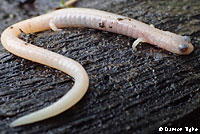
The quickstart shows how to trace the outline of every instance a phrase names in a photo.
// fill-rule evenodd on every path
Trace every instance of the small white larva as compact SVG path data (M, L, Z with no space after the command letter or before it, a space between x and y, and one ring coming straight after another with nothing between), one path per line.
M57 28L72 27L88 27L101 30L104 30L129 36L138 39L132 44L134 49L138 43L143 42L155 45L162 48L174 53L182 55L190 54L194 49L188 36L181 36L167 31L163 31L133 19L119 15L93 9L79 8L68 8L59 10L26 20L20 22L13 25L9 27L2 33L1 38L2 45L9 51L14 54L23 58L46 65L62 71L70 75L75 79L75 83L71 90L59 100L51 105L40 110L29 114L22 117L12 122L10 126L13 127L28 124L49 118L58 114L68 109L78 102L83 96L86 92L88 88L89 83L89 79L87 74L84 68L80 64L73 60L63 56L55 53L33 45L29 43L23 41L18 38L21 32L21 30L26 33L32 33L46 30L50 29L55 30L60 30Z

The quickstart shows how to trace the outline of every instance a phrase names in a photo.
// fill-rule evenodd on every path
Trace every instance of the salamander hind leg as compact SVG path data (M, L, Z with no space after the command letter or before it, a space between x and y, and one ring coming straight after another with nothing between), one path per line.
M143 38L139 38L133 42L132 46L133 50L137 51L135 50L137 50L136 46L143 42L145 42L147 41Z
M50 20L49 24L50 28L54 31L62 31L62 29L58 29L52 20L51 22Z

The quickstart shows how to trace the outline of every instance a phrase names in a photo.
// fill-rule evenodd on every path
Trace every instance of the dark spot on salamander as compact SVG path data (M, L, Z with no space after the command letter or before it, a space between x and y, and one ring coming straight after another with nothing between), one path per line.
M118 22L119 21L125 20L122 18L117 18Z
M28 43L25 43L25 45L28 45Z
M100 28L104 28L105 26L104 22L100 22L99 25Z
M13 26L11 26L10 29L13 29Z
M22 29L19 28L19 30L20 32L25 34Z
M109 24L109 28L112 28L111 24L110 26Z
M129 18L117 18L118 21L126 20L131 21L131 19Z

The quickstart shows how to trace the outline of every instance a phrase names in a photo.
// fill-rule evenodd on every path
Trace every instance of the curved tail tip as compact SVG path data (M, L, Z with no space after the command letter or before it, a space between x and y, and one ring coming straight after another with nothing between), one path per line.
M10 125L10 127L15 127L19 126L18 123L17 124L14 120Z
M23 123L17 119L18 120L13 120L15 121L11 122L10 127L15 127L23 125Z

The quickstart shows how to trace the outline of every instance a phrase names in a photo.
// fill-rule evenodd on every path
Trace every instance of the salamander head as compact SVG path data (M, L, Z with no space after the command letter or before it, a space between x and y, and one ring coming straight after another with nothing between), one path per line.
M172 39L172 44L173 44L172 46L174 47L172 51L173 52L174 52L181 55L187 55L191 53L194 49L193 45L191 44L191 40L189 36L183 36L177 35L173 35L171 39Z
M193 45L191 44L191 40L189 36L183 36L181 41L179 42L181 42L178 46L178 47L180 54L185 55L186 54L190 54L194 49Z
M194 47L191 42L191 40L189 36L184 36L178 35L174 33L168 31L165 31L164 35L163 33L163 39L161 38L159 38L159 41L163 41L161 45L162 47L163 48L173 53L175 53L181 55L187 55L191 53L194 49ZM163 44L165 45L162 45Z

